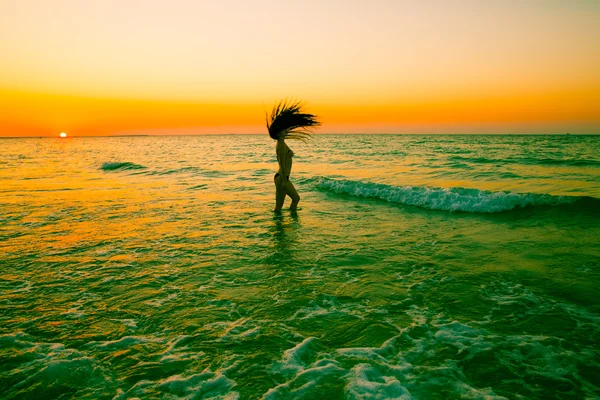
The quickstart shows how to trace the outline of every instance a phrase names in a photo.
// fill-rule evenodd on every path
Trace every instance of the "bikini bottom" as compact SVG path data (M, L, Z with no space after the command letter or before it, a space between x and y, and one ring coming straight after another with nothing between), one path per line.
M274 180L279 176L281 175L278 173L276 173L274 177ZM288 174L287 179L289 182L289 176Z

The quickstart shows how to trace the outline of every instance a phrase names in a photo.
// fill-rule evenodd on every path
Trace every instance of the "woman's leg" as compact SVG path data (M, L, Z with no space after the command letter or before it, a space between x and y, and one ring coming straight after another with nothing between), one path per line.
M283 206L285 200L286 192L285 188L278 185L279 181L277 180L284 179L280 176L279 176L275 178L276 196L276 203L274 211L276 212L280 212Z
M289 180L286 182L285 189L285 193L290 196L292 200L291 207L290 205L290 210L296 210L299 202L300 201L300 197L293 184Z

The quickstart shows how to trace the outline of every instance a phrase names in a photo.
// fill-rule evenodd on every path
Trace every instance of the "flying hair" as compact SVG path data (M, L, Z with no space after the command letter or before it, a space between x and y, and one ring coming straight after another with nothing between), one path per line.
M320 123L314 114L306 113L304 110L305 103L300 101L292 102L287 100L283 100L276 104L271 113L270 118L267 114L267 126L270 137L275 140L281 137L288 139L294 139L301 140L305 142L311 138L311 128L320 125Z

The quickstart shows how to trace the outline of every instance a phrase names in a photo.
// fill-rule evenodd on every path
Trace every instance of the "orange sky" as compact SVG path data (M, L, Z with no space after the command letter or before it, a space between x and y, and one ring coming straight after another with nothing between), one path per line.
M73 135L231 133L265 133L264 114L276 100L286 97L307 100L310 110L321 116L323 124L319 132L446 133L600 133L600 1L523 0L519 2L462 0L457 2L381 0L275 1L131 1L20 0L0 2L0 136L54 136L63 131Z

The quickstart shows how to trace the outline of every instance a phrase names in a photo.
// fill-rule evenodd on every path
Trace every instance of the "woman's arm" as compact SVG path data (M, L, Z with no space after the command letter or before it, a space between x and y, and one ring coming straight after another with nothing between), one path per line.
M287 150L284 145L282 145L278 142L277 144L276 151L279 165L280 175L281 178L279 182L280 182L280 187L284 186L287 180L287 178L285 175L285 168L287 161Z

